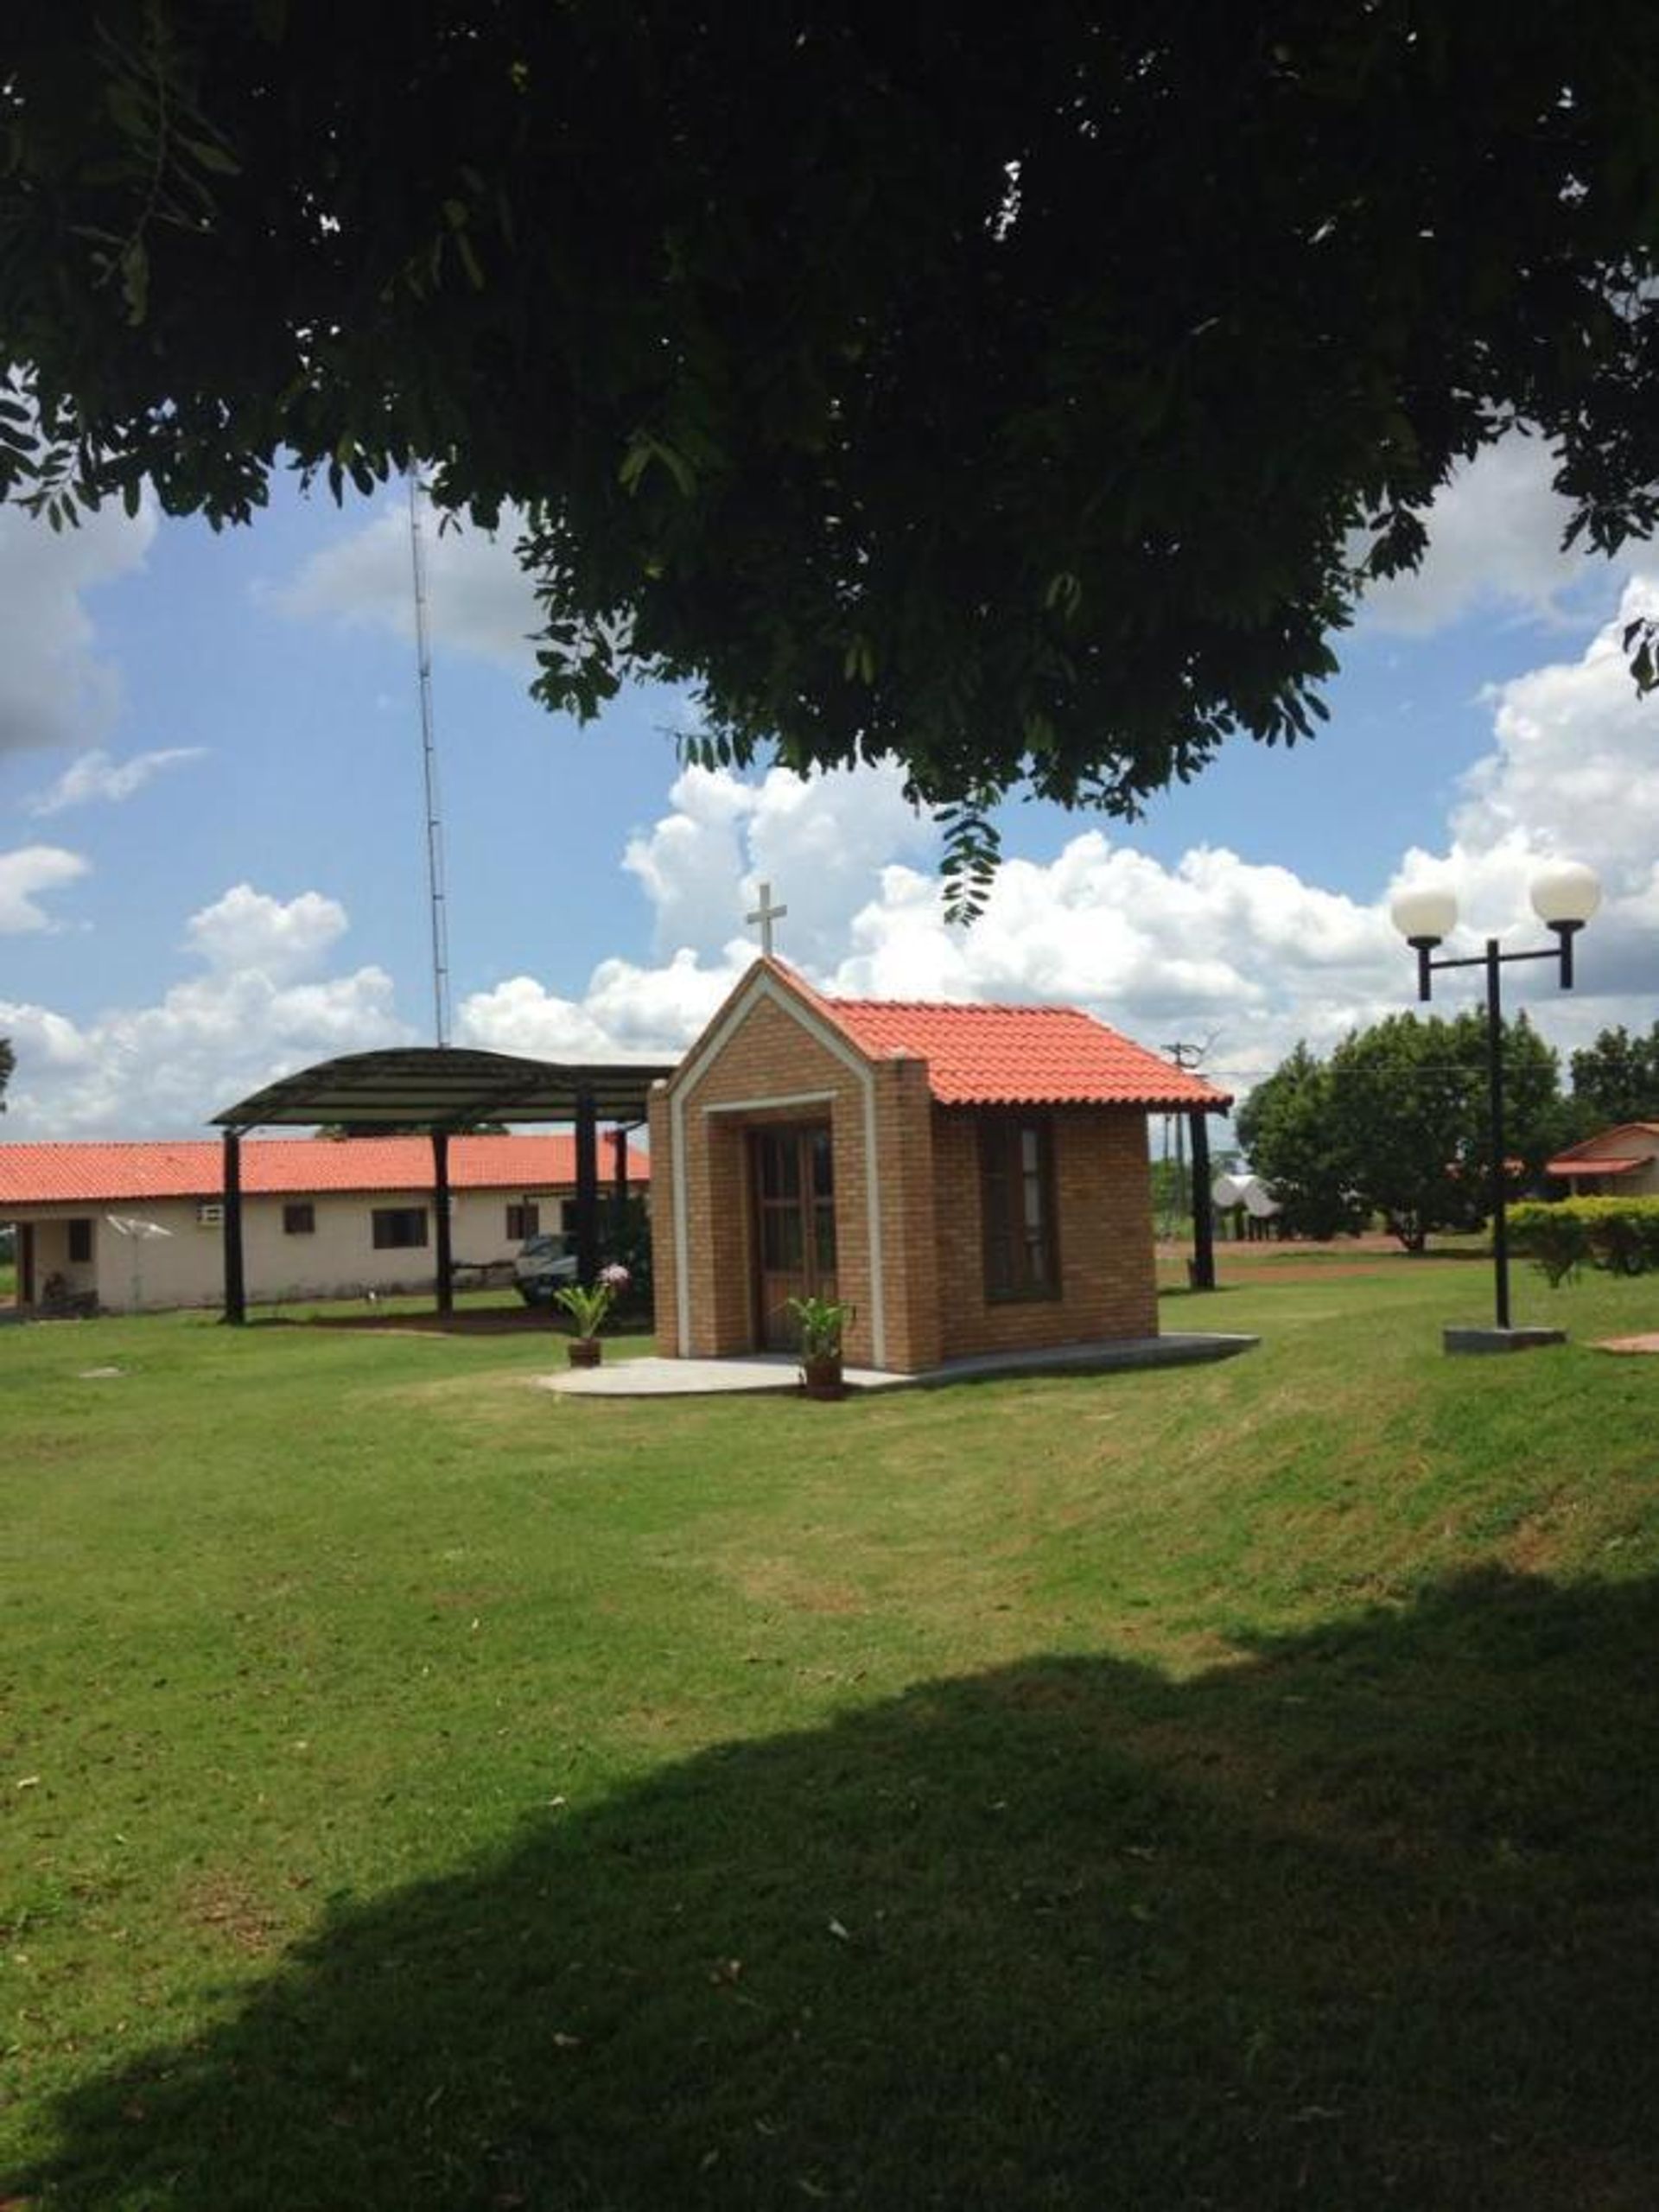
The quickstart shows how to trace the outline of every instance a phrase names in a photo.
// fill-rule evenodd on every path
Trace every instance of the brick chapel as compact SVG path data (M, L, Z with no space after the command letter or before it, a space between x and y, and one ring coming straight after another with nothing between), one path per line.
M917 1374L957 1357L1158 1334L1147 1125L1150 1112L1223 1112L1231 1098L1074 1007L831 999L819 994L776 957L755 961L671 1077L653 1087L650 1109L657 1337L664 1356L712 1357L791 1346L790 1298L815 1293L843 1300L855 1310L845 1345L849 1364Z

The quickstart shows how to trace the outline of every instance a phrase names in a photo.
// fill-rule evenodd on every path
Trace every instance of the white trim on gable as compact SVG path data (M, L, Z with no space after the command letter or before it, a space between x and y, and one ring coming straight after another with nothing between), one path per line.
M741 1112L770 1111L833 1103L836 1094L831 1091L813 1091L727 1102L715 1102L704 1106L702 1110L706 1116Z
M874 1079L870 1064L846 1038L761 967L739 991L694 1059L690 1058L670 1080L670 1115L676 1268L676 1315L680 1354L686 1357L690 1337L689 1218L685 1179L684 1116L687 1100L741 1023L762 1000L771 1001L857 1077L862 1092L866 1160L867 1227L871 1281L871 1333L873 1365L886 1366L885 1307Z

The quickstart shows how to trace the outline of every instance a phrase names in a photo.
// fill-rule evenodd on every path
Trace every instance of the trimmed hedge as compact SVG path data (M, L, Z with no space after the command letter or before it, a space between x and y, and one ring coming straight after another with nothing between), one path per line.
M1526 1203L1510 1208L1508 1217L1513 1249L1536 1262L1554 1287L1588 1263L1618 1274L1635 1275L1659 1268L1659 1197L1575 1198L1552 1204Z

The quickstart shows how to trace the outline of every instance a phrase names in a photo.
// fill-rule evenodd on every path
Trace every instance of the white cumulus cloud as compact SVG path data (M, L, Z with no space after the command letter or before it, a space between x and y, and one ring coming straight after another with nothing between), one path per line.
M80 855L60 848L35 844L0 854L0 934L41 931L54 927L52 917L39 902L41 896L75 881L88 873L88 862Z
M623 864L644 888L655 911L653 948L663 956L688 948L707 957L753 941L745 918L756 906L760 881L768 880L788 906L787 941L803 966L835 959L844 941L848 913L876 884L884 866L902 856L926 854L937 841L931 823L903 798L901 769L891 762L807 777L778 767L752 784L727 771L688 767L669 791L670 812L628 842Z
M175 984L151 1006L111 1010L80 1024L38 1005L0 1001L0 1033L11 1038L18 1062L8 1098L8 1140L99 1135L133 1137L198 1130L215 1111L313 1059L410 1041L412 1032L397 1016L392 977L375 964L334 974L317 972L349 925L339 903L312 892L283 902L242 885L192 918L188 936L202 970Z
M28 811L38 817L49 816L74 806L93 802L123 803L167 769L203 757L206 748L193 747L155 749L118 760L101 747L80 753L49 787L28 802Z
M1565 550L1562 541L1572 512L1569 504L1553 486L1556 460L1544 442L1516 432L1489 446L1458 471L1434 499L1425 518L1430 543L1418 569L1375 584L1365 595L1361 619L1376 628L1413 636L1427 635L1476 613L1510 613L1554 621L1562 619L1567 594L1597 575L1608 575L1607 563L1579 546Z
M0 507L0 753L32 748L95 744L108 733L120 708L121 692L116 671L99 653L89 597L100 586L142 568L157 526L156 513L147 500L135 518L112 505L85 518L79 527L56 533L13 506Z
M340 902L311 890L285 902L257 891L245 881L189 918L187 933L190 947L217 973L251 970L274 978L294 977L314 967L346 931L349 918Z
M513 552L521 521L510 509L497 533L486 534L463 524L440 528L437 518L427 509L422 518L422 541L433 634L448 648L484 658L524 674L535 665L531 636L541 627L540 610ZM291 616L378 628L409 639L416 634L411 542L407 503L399 499L385 501L377 516L358 531L310 556L295 577L274 594L276 603Z

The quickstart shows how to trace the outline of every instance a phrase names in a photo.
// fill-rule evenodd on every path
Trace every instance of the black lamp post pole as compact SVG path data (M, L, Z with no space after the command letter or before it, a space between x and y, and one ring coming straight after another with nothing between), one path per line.
M1510 1325L1504 1122L1504 1100L1499 940L1488 938L1485 950L1488 1053L1491 1239L1494 1270L1496 1326L1506 1332Z

